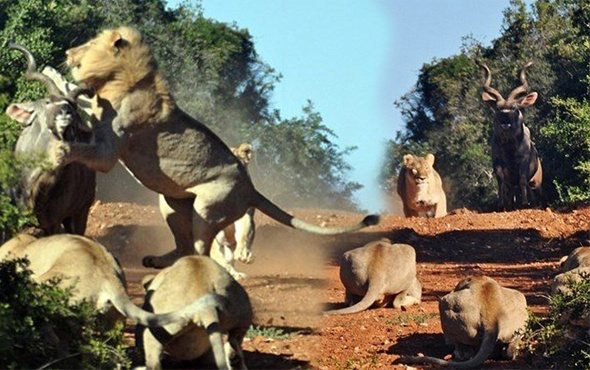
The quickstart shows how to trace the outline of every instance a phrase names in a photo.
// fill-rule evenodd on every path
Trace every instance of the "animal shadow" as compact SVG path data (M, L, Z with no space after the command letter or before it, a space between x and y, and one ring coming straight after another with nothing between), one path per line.
M415 333L399 338L396 343L389 347L387 351L388 354L403 356L414 356L422 352L424 355L442 358L453 351L453 347L446 344L444 338L443 334L419 333Z

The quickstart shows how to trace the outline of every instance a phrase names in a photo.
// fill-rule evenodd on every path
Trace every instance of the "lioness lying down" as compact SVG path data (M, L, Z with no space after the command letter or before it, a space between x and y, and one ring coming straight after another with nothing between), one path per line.
M392 302L394 308L405 307L420 303L422 291L422 287L416 276L416 257L414 248L406 244L393 244L387 239L383 239L349 251L342 256L340 268L340 277L346 291L345 296L345 301L350 307L325 312L328 314L350 314L362 311L372 306L385 307Z
M50 156L56 164L79 162L92 169L104 172L110 171L119 159L144 186L163 195L164 201L163 213L175 237L176 249L162 256L147 256L143 261L145 266L160 268L168 266L182 256L198 253L206 256L217 233L244 215L250 207L254 207L281 223L297 229L320 234L336 234L354 231L378 223L378 215L368 216L362 221L352 226L325 228L310 224L295 218L278 207L255 189L243 165L223 142L207 127L184 112L176 105L149 49L138 32L128 27L102 31L96 38L67 51L67 63L77 81L85 83L96 89L93 107L95 143L89 144L61 142L51 150Z
M569 254L561 259L561 263L560 270L563 272L555 276L551 288L551 293L554 294L558 293L571 294L570 284L575 283L579 283L584 278L590 278L590 247L578 247ZM586 328L590 328L590 311L581 312L578 316L573 316L573 311L564 311L560 317L560 322L565 323L569 321L572 325Z
M459 282L453 291L443 297L439 303L439 308L442 328L446 343L455 345L454 356L455 360L449 361L427 356L403 357L396 361L408 364L428 363L462 369L475 368L479 366L491 356L495 348L501 349L502 358L514 359L520 338L518 332L525 327L528 316L525 296L516 290L502 287L493 279L485 276L468 277Z
M156 277L145 277L146 296L144 308L157 313L178 309L209 294L215 294L222 302L220 307L205 310L194 319L196 324L171 324L161 328L146 328L138 325L137 335L138 347L143 348L147 369L157 369L161 367L161 358L164 353L176 359L189 360L199 358L212 349L216 364L220 368L228 368L230 363L237 368L245 369L244 359L241 347L242 341L252 321L252 311L250 301L244 288L233 279L227 271L210 258L205 256L188 256L180 259L171 266L161 271ZM228 341L224 349L220 332L228 333Z
M33 273L33 278L40 282L56 278L61 279L60 286L65 287L74 286L72 300L86 300L94 307L107 325L113 324L117 320L122 319L122 315L144 325L151 326L161 326L172 323L177 323L185 324L212 307L222 307L223 302L215 295L203 295L172 312L157 315L139 308L131 302L126 292L124 272L112 255L101 245L85 237L68 234L60 234L38 239L28 235L18 235L4 244L0 249L0 260L26 257L30 262L30 268Z

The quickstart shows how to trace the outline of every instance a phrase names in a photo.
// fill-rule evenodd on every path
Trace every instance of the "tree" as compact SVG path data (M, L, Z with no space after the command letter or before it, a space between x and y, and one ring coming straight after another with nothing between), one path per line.
M280 75L260 59L249 31L204 17L199 3L192 5L189 1L174 9L168 9L164 0L49 0L0 0L0 39L4 42L13 39L30 49L40 64L59 66L63 64L65 50L86 41L102 29L126 24L139 28L155 55L177 101L183 109L210 127L230 146L246 141L254 142L261 156L257 161L260 168L270 167L262 171L255 171L253 175L272 173L282 178L293 188L274 200L292 205L312 204L308 200L315 199L314 206L340 206L356 208L351 194L361 185L346 180L346 172L350 169L343 158L354 148L339 149L333 141L335 136L321 121L319 113L304 110L305 118L282 119L269 103L276 82L280 81ZM5 116L0 114L0 156L3 160L0 171L0 203L0 228L8 235L21 226L25 218L22 210L11 202L6 190L14 187L14 177L19 172L11 155L20 127ZM5 110L9 102L38 98L47 94L41 84L24 81L25 62L20 54L0 47L0 109ZM295 138L305 141L305 145L290 143L288 138ZM290 155L280 153L283 147L290 148Z
M471 39L466 39L462 50L458 55L425 64L420 72L416 87L397 102L405 121L405 127L389 145L389 150L395 158L394 162L385 167L382 174L383 184L398 171L402 155L407 151L422 153L431 150L437 157L436 166L445 183L451 208L464 206L480 209L493 209L496 198L495 181L492 175L489 140L492 118L492 111L482 103L480 98L483 75L476 65L479 60L485 62L493 72L493 86L506 93L519 84L517 71L528 61L533 59L534 65L527 70L527 79L532 90L538 92L540 97L535 105L524 113L525 120L543 160L544 174L544 191L548 202L568 202L590 198L590 189L588 181L590 158L586 137L589 123L587 115L590 67L590 4L581 0L537 0L529 11L521 0L513 0L510 7L504 11L504 21L501 34L488 48Z

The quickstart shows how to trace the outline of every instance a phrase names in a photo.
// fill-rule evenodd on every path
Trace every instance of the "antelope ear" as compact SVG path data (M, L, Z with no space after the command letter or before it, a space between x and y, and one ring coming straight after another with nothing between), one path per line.
M24 126L28 126L32 123L34 116L34 110L30 103L21 103L17 104L12 104L6 109L6 113L11 119L15 120Z
M427 154L425 158L427 163L432 167L435 161L435 156L433 154L429 153L430 154Z
M405 166L407 166L411 165L414 161L414 156L411 154L407 154L403 156L403 162Z
M533 92L529 94L522 98L518 101L518 105L521 107L527 107L532 105L535 103L538 96L539 95L535 92Z

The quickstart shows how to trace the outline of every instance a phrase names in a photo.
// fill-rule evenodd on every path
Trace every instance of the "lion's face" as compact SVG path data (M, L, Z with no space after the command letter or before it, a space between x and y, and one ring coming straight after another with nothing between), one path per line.
M434 169L433 170L434 159L434 155L429 154L424 157L416 157L410 154L406 154L403 158L404 165L407 169L406 174L406 179L409 184L415 184L418 188L427 187L433 175Z
M84 44L70 49L66 51L67 61L67 65L71 69L73 77L80 82L84 82L96 88L109 79L114 77L111 75L116 71L120 71L122 66L129 57L130 50L137 50L137 46L141 44L141 36L136 30L126 27L122 27L112 30L105 30Z
M246 143L242 143L238 148L233 148L232 151L242 162L245 166L246 165L252 160L253 154L253 146L250 144Z

